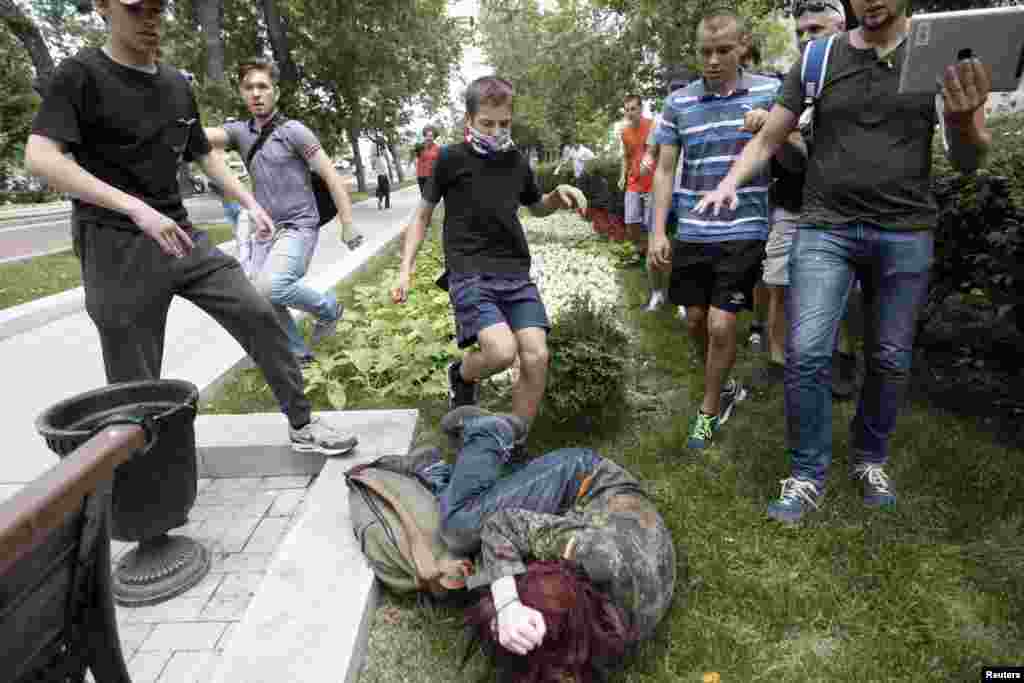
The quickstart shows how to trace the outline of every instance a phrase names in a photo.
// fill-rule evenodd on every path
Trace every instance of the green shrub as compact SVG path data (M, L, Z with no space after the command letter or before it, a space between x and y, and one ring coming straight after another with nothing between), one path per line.
M548 337L550 360L546 393L541 409L553 422L593 423L622 405L625 399L627 360L621 351L629 346L627 337L607 312L594 313L586 296L575 299L563 313Z
M448 295L433 283L443 270L440 241L429 239L423 242L407 303L398 306L390 301L388 288L397 278L397 269L387 270L381 279L384 285L357 287L354 291L356 302L347 308L337 334L325 343L330 345L304 373L307 391L311 396L326 398L335 409L343 409L348 399L346 386L377 399L393 398L402 401L444 397L447 391L446 364L461 355L454 341L454 325L449 309Z
M1018 318L1024 308L1024 114L999 116L988 123L993 137L992 148L984 169L975 174L962 175L954 171L943 153L940 139L936 143L934 159L934 187L940 208L940 215L935 234L935 261L932 273L928 304L921 320L922 328L950 294L981 290L992 304L1017 307Z

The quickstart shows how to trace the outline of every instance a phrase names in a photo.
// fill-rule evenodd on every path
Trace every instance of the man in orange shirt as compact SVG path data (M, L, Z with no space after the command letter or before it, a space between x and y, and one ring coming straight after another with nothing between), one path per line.
M432 174L434 164L440 152L440 148L434 141L436 134L436 129L432 126L428 125L422 131L424 138L424 146L417 159L416 164L417 180L422 195L425 190L426 183L430 178Z
M653 125L652 119L643 116L643 102L639 96L630 94L624 98L624 107L627 125L622 128L621 139L623 150L622 170L619 181L619 190L625 190L625 220L628 237L636 244L641 256L641 263L646 264L647 237L644 219L646 207L650 200L653 176L642 171L641 164L647 149L647 140ZM645 310L650 311L657 310L667 298L662 274L646 265L651 288L651 294Z

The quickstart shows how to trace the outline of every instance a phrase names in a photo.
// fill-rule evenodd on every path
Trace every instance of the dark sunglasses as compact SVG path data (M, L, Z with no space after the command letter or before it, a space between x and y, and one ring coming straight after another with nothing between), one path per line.
M792 13L794 18L798 18L808 12L821 12L830 9L838 14L842 15L843 11L841 6L834 2L830 2L826 0L811 0L807 2L799 2L795 3Z

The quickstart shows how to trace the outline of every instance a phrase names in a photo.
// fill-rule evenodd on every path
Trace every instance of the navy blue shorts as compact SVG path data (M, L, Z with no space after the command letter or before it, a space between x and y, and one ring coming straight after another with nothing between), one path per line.
M449 277L448 291L454 314L458 348L466 348L476 343L480 331L495 324L507 323L513 332L532 327L542 328L546 331L550 330L550 324L536 284L526 277L491 274L460 274L452 273Z

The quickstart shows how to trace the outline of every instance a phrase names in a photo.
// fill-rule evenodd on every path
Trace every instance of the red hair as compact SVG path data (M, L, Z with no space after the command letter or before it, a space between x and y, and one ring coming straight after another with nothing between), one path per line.
M521 603L542 613L547 632L541 645L526 656L517 655L500 646L490 623L496 616L494 604L489 592L467 612L466 624L474 633L474 638L493 659L502 681L510 683L591 683L593 676L592 661L597 655L606 660L623 657L629 644L636 641L638 636L635 628L629 626L623 611L604 594L595 588L588 578L567 562L560 561L530 562L525 573L516 577L516 581Z

